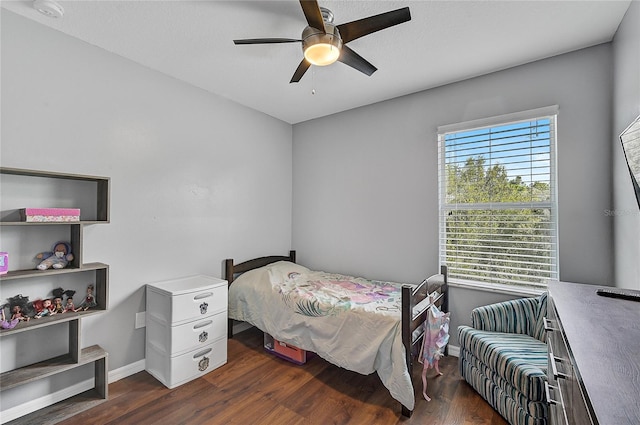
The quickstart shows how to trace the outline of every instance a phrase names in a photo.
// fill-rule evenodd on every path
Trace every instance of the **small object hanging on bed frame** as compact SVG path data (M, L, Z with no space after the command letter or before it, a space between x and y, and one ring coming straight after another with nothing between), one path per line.
M419 363L423 363L422 379L423 385L423 395L426 401L431 401L431 399L427 394L427 380L426 375L429 368L433 367L437 373L436 377L442 375L439 369L439 360L444 354L444 348L447 344L449 339L449 332L450 312L444 313L436 307L433 301L427 312L427 319L424 323L424 328L423 341L418 359Z
M266 351L279 357L299 365L306 363L307 359L307 351L273 338L270 334L264 333L264 347Z

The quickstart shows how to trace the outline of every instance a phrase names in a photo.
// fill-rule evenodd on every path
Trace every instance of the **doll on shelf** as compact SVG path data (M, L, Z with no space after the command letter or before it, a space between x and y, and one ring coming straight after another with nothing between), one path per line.
M89 309L97 306L97 301L96 303L95 297L93 293L94 287L91 283L87 288L87 292L85 297L78 307L73 311L85 311Z
M5 308L8 304L3 304L5 305L0 306L1 311L0 312L0 328L5 329L11 329L15 327L18 323L19 319L15 318L14 320L13 316L11 320L6 320L5 313Z
M55 297L53 300L53 314L63 313L64 311L64 307L62 303L62 298L60 297Z
M64 313L69 311L73 312L75 308L73 302L73 296L76 291L72 290L65 290L62 288L57 288L52 291L54 298L54 305L56 313ZM68 297L64 306L62 301L64 296Z
M29 310L29 298L21 295L17 295L8 299L10 308L12 314L11 321L17 320L18 322L23 321L28 321L30 318L27 313Z
M50 299L46 299L42 300L36 300L32 303L36 311L35 319L40 318L56 314L55 311L55 307L53 301Z
M71 252L71 245L67 242L59 241L54 244L53 251L40 253L36 255L36 259L42 261L35 267L39 270L45 270L50 268L61 269L67 266L69 262L73 260L74 256Z
M63 312L64 313L71 312L75 312L75 308L72 296L70 295L68 295L66 301L65 306Z
M12 310L12 318L11 320L17 319L19 321L29 321L30 317L25 315L24 313L24 309L20 306L19 305L15 305Z

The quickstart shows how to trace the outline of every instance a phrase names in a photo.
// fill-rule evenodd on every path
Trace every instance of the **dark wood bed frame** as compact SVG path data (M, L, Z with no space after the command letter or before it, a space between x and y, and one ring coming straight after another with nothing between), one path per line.
M417 286L406 285L402 287L401 315L402 325L402 340L405 348L407 367L410 376L413 377L413 359L418 356L420 345L423 335L422 326L427 316L427 311L431 304L427 297L436 292L434 303L443 311L448 311L448 295L447 272L446 266L441 266L440 274L442 278L437 281L426 279ZM296 262L296 251L292 250L288 256L269 256L252 259L238 264L234 264L234 259L225 259L225 278L230 286L239 274L279 261ZM228 329L228 337L233 339L233 320L229 318ZM402 415L408 417L412 416L412 411L402 405ZM421 394L421 390L416 393Z

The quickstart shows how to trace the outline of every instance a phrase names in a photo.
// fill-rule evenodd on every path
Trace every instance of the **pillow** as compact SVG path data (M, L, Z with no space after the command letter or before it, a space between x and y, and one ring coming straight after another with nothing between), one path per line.
M291 273L305 274L311 271L308 268L288 261L279 261L259 268L254 269L243 273L233 280L233 285L243 285L258 281L263 281L267 283L274 279L279 282L286 280Z

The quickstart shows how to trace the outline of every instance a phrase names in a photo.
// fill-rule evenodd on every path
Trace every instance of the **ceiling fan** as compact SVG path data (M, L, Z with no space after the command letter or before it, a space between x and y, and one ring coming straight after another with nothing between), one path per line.
M301 39L279 38L262 38L234 40L235 45L286 43L301 42L304 57L293 75L290 83L299 82L305 73L311 65L324 66L339 61L369 76L378 69L346 45L348 42L372 33L411 20L411 15L408 7L403 8L338 25L333 25L333 13L328 9L319 6L316 0L299 0L308 25L303 31Z

